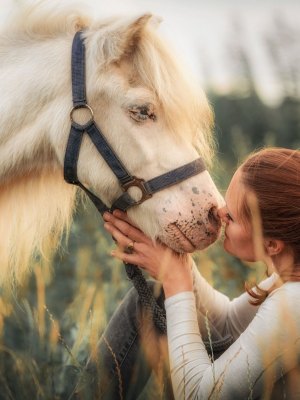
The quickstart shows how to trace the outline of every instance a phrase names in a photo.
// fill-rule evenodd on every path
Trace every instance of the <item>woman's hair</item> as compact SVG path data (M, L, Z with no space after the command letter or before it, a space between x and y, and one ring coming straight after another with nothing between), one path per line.
M252 214L251 206L247 200L247 193L252 193L255 197L258 205L263 237L267 237L283 241L291 250L293 254L295 267L287 280L300 281L300 150L294 150L282 148L266 148L253 154L248 157L241 167L242 177L242 181L246 188L246 195L240 206L240 214L243 219L251 222ZM262 294L258 297L263 299L267 296ZM260 304L259 298L255 303ZM254 292L247 290L251 295Z

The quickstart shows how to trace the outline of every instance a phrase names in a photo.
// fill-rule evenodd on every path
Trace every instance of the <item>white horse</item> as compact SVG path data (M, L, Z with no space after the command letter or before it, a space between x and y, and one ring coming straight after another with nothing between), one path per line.
M38 254L45 255L59 243L63 232L69 228L75 204L76 188L63 180L63 163L70 126L70 110L72 105L70 56L73 36L77 30L85 29L87 98L95 113L95 120L122 161L131 173L148 180L196 159L201 154L208 164L212 156L211 128L213 119L206 97L187 77L186 73L157 34L157 20L149 14L133 18L113 18L109 20L94 21L75 8L64 9L61 3L42 1L20 11L2 32L0 39L0 237L0 281L2 285L21 282L25 274L29 271L32 258ZM153 238L158 238L178 251L192 251L206 247L217 238L220 226L210 215L222 200L207 171L179 184L161 191L142 204L129 210L129 216L140 228ZM119 182L86 136L81 148L78 166L78 178L109 206L121 193Z

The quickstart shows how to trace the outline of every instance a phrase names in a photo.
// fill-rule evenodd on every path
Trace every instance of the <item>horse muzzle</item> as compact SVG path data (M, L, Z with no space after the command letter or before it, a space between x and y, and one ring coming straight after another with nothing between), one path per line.
M206 248L217 240L221 231L221 221L217 214L215 206L210 208L206 213L205 218L203 215L193 216L188 219L184 218L184 217L168 224L164 230L160 240L177 252L181 253L186 252L191 253L197 250L201 250Z

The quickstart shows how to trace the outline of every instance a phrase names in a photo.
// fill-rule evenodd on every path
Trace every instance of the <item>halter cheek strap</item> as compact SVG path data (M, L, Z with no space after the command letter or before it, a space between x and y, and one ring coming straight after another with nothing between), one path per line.
M202 172L206 169L203 160L199 158L187 164L147 181L141 178L131 175L122 162L111 147L101 130L94 121L94 116L92 108L88 105L86 95L85 72L85 47L82 35L82 32L77 32L74 37L72 48L72 87L73 107L70 114L71 124L71 128L66 149L64 164L64 179L69 183L74 184L80 187L84 190L101 214L106 211L110 211L117 208L125 211L129 208L140 204L149 198L155 193L178 183ZM79 180L77 174L77 167L82 138L85 133L89 136L96 148L118 179L120 186L124 193L120 197L115 200L110 208L100 199L82 184ZM85 124L81 125L75 121L74 116L77 109L86 109L90 114L90 118ZM136 200L132 198L128 192L129 187L136 187L140 189L141 194L140 199Z

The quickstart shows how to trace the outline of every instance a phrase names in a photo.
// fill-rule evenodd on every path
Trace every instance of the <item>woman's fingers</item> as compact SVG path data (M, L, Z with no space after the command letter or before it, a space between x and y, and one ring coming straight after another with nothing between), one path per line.
M118 219L122 220L125 222L126 222L132 226L138 229L136 225L130 220L127 213L118 209L117 209L110 213L104 213L104 220L107 216L109 219L109 216L113 216Z
M135 224L129 219L131 218L129 218L127 213L117 209L115 210L114 210L112 214L117 218L122 220L137 228Z
M111 252L111 255L119 259L128 264L130 264L137 265L141 267L140 263L140 259L139 255L135 253L130 253L132 254L125 253L117 249Z
M188 255L179 255L163 244L158 242L155 243L138 229L130 224L126 214L117 210L112 214L104 213L105 229L110 232L117 242L118 248L111 252L111 255L119 259L128 264L136 265L144 269L152 277L159 280L163 283L166 292L169 296L179 291L192 290L192 276Z
M132 239L127 237L126 235L125 235L112 224L108 222L107 221L104 225L104 228L109 232L110 232L116 242L117 242L118 246L124 249L132 242Z
M149 238L141 231L138 228L134 227L127 222L122 219L117 218L113 215L109 213L105 213L103 217L105 221L112 225L120 232L126 237L127 237L132 240L139 242L150 243L151 239ZM116 239L115 231L109 230L115 238Z

